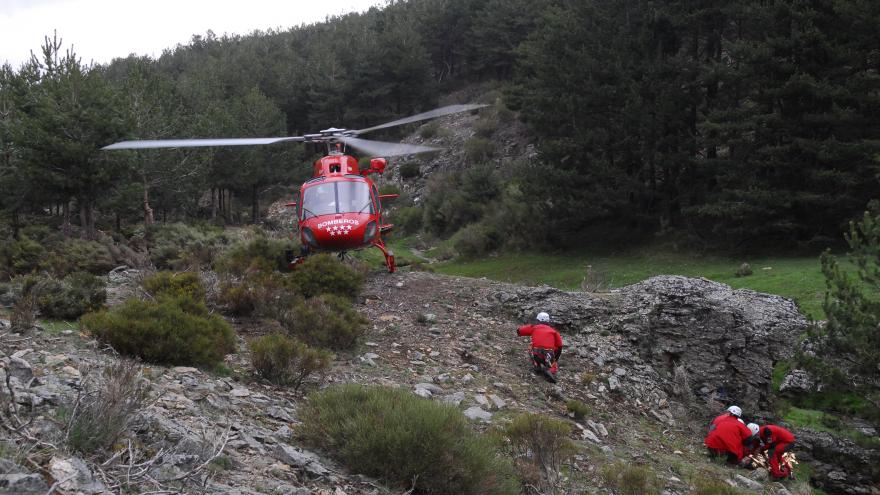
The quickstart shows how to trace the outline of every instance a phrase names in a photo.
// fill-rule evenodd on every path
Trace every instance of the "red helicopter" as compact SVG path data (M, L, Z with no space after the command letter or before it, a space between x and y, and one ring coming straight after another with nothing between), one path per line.
M302 248L299 257L287 256L290 266L298 264L310 253L318 251L339 252L341 257L345 252L375 246L383 252L389 273L395 271L394 254L386 248L381 236L392 229L392 224L383 224L381 200L395 198L396 194L380 195L376 186L368 176L374 173L382 175L387 163L385 157L439 151L441 148L360 139L356 136L372 131L478 109L486 105L464 104L444 107L368 128L356 130L329 128L314 134L287 137L156 140L123 141L106 146L102 150L252 145L265 145L283 142L299 142L323 145L324 156L313 163L313 178L302 184L297 202L290 202L287 206L295 206ZM361 170L355 157L346 154L346 148L351 148L371 157L369 167Z

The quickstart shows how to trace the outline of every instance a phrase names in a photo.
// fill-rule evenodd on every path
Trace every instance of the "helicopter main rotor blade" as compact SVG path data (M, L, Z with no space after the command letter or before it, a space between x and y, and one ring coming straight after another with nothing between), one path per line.
M189 139L167 140L139 140L118 142L101 148L103 150L132 149L169 148L192 147L227 146L256 145L266 145L275 143L292 141L299 142L304 141L303 137L297 136L295 137L251 138L231 138L209 139Z
M338 139L351 147L375 157L386 157L440 151L443 149L417 145L368 140L344 136L338 137Z
M439 117L452 114L474 110L487 106L484 104L459 104L444 107L390 122L363 129L352 131L354 135L358 135L380 129L392 127L410 123Z

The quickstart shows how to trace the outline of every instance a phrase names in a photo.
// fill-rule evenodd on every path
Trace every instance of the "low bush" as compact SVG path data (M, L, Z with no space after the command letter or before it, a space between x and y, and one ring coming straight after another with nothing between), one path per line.
M211 264L221 248L229 244L229 239L221 228L205 224L191 225L180 223L158 224L150 226L147 235L150 240L150 258L156 267L163 269L179 269L201 265Z
M81 320L82 326L89 330L98 340L108 344L122 355L137 356L149 362L176 365L199 365L210 366L222 361L225 355L235 350L235 335L230 326L218 315L209 314L204 302L194 300L187 296L174 297L165 295L154 301L129 300L114 308L84 315Z
M250 241L237 244L222 255L216 263L216 271L239 276L254 272L289 271L285 252L294 249L294 245L290 240L272 239L264 236L260 236Z
M639 465L631 465L617 462L612 464L608 464L602 467L601 474L607 487L614 489L617 494L622 495L657 495L661 493L662 484L656 473L647 466Z
M453 246L462 256L475 258L485 255L501 247L503 241L499 233L491 227L481 223L473 223L459 230L453 237Z
M299 341L280 334L272 334L250 341L251 362L259 375L274 383L281 385L291 385L295 390L299 389L304 379L314 372L322 371L329 366L331 354L325 350L312 348Z
M481 116L474 125L475 135L481 138L490 138L493 136L499 125L499 121L498 117L490 113L486 113L481 115Z
M336 350L345 350L353 348L363 333L368 322L365 318L354 310L351 304L347 299L331 294L326 294L305 300L296 300L287 309L280 311L277 317L279 321L289 334L311 345Z
M420 136L424 139L430 139L436 136L440 125L436 120L432 122L428 123L419 128L418 132Z
M380 195L393 194L400 194L401 192L400 188L394 184L389 184L387 183L382 185L379 189Z
M33 286L37 307L44 317L56 319L75 319L88 312L96 311L102 307L106 300L106 292L104 282L99 278L85 272L76 272L62 279L48 278L41 279Z
M37 299L35 291L30 287L26 287L20 290L12 306L10 317L10 325L13 331L22 332L27 331L34 328L36 321Z
M588 416L592 413L592 409L586 404L580 401L573 399L566 402L566 407L569 412L573 414L575 419L580 420Z
M352 299L356 298L362 287L364 279L362 275L339 261L329 254L319 254L308 257L303 263L298 266L292 276L291 285L302 296L308 298L323 294L329 294Z
M514 457L525 463L537 468L540 473L544 489L552 492L560 481L559 474L563 463L576 453L576 448L574 444L568 437L571 429L569 423L553 419L540 414L525 413L518 416L503 430L503 434L508 438L510 448Z
M502 458L494 445L486 438L475 434L457 408L417 397L407 390L349 384L328 389L311 395L300 416L304 420L300 432L307 443L327 450L354 471L377 477L387 484L425 494L516 494L520 491L509 462Z
M268 316L274 315L281 301L290 300L294 297L290 274L284 274L276 272L261 272L257 271L238 277L228 277L220 283L216 301L224 307L224 311L228 314L239 316L244 316L259 312Z
M689 493L692 495L742 495L744 492L730 485L725 481L717 479L713 479L708 472L706 477L700 477L695 480L693 489Z
M26 274L36 271L40 268L40 263L46 252L43 246L38 242L31 239L24 235L20 235L18 239L0 243L0 276L4 279L8 279L14 276Z
M421 230L422 226L423 212L421 208L414 206L409 207L400 207L394 210L390 216L390 220L395 226L395 228L406 234L411 234L416 233Z
M494 155L495 149L495 145L491 140L481 137L475 137L468 140L465 144L465 152L468 162L472 164L482 163L487 161Z
M399 169L400 177L405 180L417 177L421 174L419 165L417 163L409 162L400 165Z
M735 277L744 277L749 276L753 274L753 272L749 263L744 262L740 266L735 273Z
M99 275L105 274L114 268L116 264L114 257L107 246L99 242L80 239L68 239L62 244L57 246L47 255L42 264L55 275L60 277L77 272L84 272Z
M156 298L167 296L172 298L187 297L199 301L204 301L206 291L197 274L189 272L161 271L143 280L142 285L146 291Z
M145 406L149 391L148 382L142 380L140 367L130 361L121 361L104 369L99 373L86 373L74 403L66 408L65 429L65 442L72 450L88 455L111 448L128 429L139 413Z

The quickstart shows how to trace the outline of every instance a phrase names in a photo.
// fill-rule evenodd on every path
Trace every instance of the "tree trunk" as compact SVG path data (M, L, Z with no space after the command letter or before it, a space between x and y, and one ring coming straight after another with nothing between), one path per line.
M20 210L16 209L12 211L12 219L11 217L12 223L12 234L13 238L18 238L18 234L21 226L19 216L19 211Z
M216 220L217 214L217 192L218 192L216 187L211 187L211 217L212 221Z
M70 206L69 201L65 201L62 205L63 214L62 231L65 237L70 237Z
M149 187L146 180L146 177L142 177L143 193L143 200L144 222L145 229L151 225L155 223L154 217L153 210L150 206L149 201Z
M252 224L256 224L260 221L259 201L259 197L257 185L252 185Z
M80 200L80 224L83 231L83 237L90 240L94 239L96 231L95 225L93 201L89 199Z

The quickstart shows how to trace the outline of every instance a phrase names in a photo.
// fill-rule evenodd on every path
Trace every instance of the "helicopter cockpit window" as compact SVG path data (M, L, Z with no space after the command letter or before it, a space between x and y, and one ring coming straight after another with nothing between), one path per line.
M302 215L303 220L317 216L341 213L367 213L372 214L374 210L369 188L365 182L334 182L315 185L308 188L303 192Z
M341 208L340 212L363 213L373 214L373 205L369 187L365 182L337 182Z

